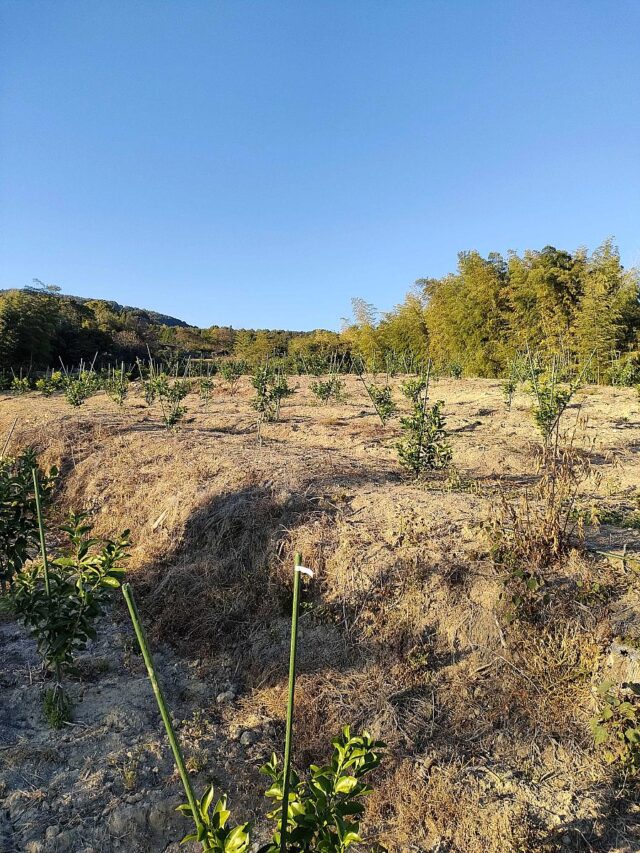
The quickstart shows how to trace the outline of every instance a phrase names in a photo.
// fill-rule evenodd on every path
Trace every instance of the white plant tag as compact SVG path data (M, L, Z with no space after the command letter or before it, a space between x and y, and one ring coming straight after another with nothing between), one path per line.
M314 573L313 572L310 568L300 565L295 567L296 571L298 571L310 577L314 577Z

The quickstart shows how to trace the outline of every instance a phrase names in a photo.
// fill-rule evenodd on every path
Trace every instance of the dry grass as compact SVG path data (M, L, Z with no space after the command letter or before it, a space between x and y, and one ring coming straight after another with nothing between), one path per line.
M511 803L507 809L502 797L489 791L487 785L457 764L434 768L428 761L406 760L401 762L393 772L379 782L370 801L368 814L370 824L375 827L372 834L393 853L415 850L447 851L451 853L525 853L532 849L533 834L528 820L526 808L522 803Z
M300 549L317 576L304 593L296 722L297 761L326 756L328 741L347 721L387 740L390 750L369 805L369 835L396 851L483 853L555 849L548 840L561 826L595 814L588 786L611 786L611 779L593 758L587 728L593 691L610 638L629 631L638 608L636 581L617 565L588 559L560 542L539 512L544 495L531 499L536 462L527 399L517 396L510 412L503 407L499 383L483 380L438 382L433 394L445 402L458 474L418 485L402 478L394 455L395 427L380 428L358 381L347 378L348 403L320 408L313 405L306 378L299 379L300 391L283 406L283 422L265 426L262 446L257 445L246 382L234 398L218 387L207 412L195 397L187 398L188 418L178 431L168 434L155 414L135 399L119 412L100 394L76 413L58 399L42 400L36 396L0 399L0 436L18 416L12 446L36 445L44 461L61 465L63 475L56 510L93 508L96 534L109 535L130 526L134 545L131 574L144 615L158 638L169 639L204 660L213 676L224 664L245 693L241 704L224 710L224 724L234 729L260 721L274 723L274 746L279 746L284 715L292 553ZM529 528L545 540L530 537L518 559L538 562L542 545L555 556L542 562L556 605L536 626L507 625L501 619L502 574L494 567L479 523L495 512L495 493L500 483L517 507L527 488ZM590 415L577 450L586 451L597 437L588 500L596 502L637 490L640 420L633 390L595 388L581 408ZM639 549L637 531L623 530L598 547ZM522 514L501 525L523 539ZM558 783L542 790L535 781L549 776ZM603 817L596 835L606 840L609 825ZM251 769L238 783L253 791Z

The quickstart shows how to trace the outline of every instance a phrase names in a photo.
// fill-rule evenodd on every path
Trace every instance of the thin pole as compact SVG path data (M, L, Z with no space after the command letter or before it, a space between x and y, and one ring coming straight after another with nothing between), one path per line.
M18 420L18 417L16 416L6 439L3 446L2 451L0 454L0 459L4 458L12 436Z
M45 589L48 601L50 601L50 593L49 570L45 539L45 532L41 506L39 486L37 472L37 468L32 468L32 474L34 489L36 508L36 512L38 524L45 585Z
M284 776L281 827L280 853L286 853L287 847L288 811L290 787L290 773L292 742L296 665L298 612L299 604L300 574L298 568L302 563L301 553L296 552L294 558L294 578L290 651L288 697L286 724L286 731L284 765Z
M163 693L157 678L153 661L130 585L126 582L122 587L123 593L147 670L149 678L159 709L167 734L177 768L182 782L198 833L203 832L204 828L200 816L199 806L190 781L179 744L176 737Z

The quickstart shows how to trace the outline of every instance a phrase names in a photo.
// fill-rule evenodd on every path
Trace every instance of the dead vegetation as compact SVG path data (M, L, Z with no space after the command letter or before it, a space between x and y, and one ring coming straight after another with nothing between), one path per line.
M264 424L261 447L255 442L248 387L232 397L217 387L207 405L173 434L149 422L135 402L105 416L98 396L88 401L80 417L47 400L37 418L25 397L1 402L0 432L19 419L12 440L17 445L35 444L46 463L62 464L63 482L57 505L92 508L97 534L108 535L125 525L133 530L132 579L150 630L216 667L224 657L244 691L241 703L224 718L236 729L257 719L273 726L275 747L284 721L290 579L283 567L296 547L317 575L303 602L296 725L300 764L324 756L327 742L345 722L366 727L390 745L390 759L377 773L368 811L367 838L392 850L467 853L543 850L634 850L635 841L620 826L632 824L635 794L618 795L617 774L595 754L589 728L612 640L639 631L637 576L630 564L602 557L612 543L592 542L599 534L581 509L637 490L638 404L631 390L590 390L581 409L590 416L551 464L537 455L526 401L517 395L509 411L502 406L500 384L481 380L439 382L435 393L447 403L458 476L434 475L418 485L400 476L388 427L377 424L355 379L347 378L350 401L327 405L320 420L305 384L283 408L279 424ZM624 528L628 555L638 554L637 530ZM507 612L526 588L516 616Z

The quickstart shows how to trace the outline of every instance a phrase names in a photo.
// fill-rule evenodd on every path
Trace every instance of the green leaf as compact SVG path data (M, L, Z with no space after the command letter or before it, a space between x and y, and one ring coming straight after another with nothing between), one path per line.
M213 799L214 793L214 787L215 786L211 785L202 797L200 801L200 809L203 815L208 815L209 810Z
M608 732L603 726L597 725L593 727L594 742L597 747L602 744L608 740Z
M347 794L351 793L358 784L358 782L356 778L352 776L343 776L336 782L335 789L336 793L340 793Z
M250 833L248 829L249 824L245 824L232 829L224 843L224 851L228 851L228 853L243 853L248 849L250 842Z

